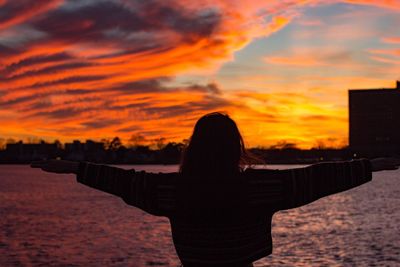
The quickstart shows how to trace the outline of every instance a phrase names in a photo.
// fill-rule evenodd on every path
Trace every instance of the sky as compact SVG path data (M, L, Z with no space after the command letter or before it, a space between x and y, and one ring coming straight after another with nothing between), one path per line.
M132 0L0 0L0 139L32 140L36 139L69 141L90 139L97 140L119 136L125 143L142 135L147 142L160 138L177 142L189 138L196 120L206 113L220 111L228 113L237 123L249 147L291 143L303 148L322 146L341 147L348 145L348 89L394 87L396 79L400 79L400 0L273 0L269 1L209 0L150 0L146 1Z

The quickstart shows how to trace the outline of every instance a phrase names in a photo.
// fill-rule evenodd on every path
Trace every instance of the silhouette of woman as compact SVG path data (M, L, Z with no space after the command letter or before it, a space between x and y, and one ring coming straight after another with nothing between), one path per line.
M326 196L356 187L371 180L373 171L397 169L400 164L399 160L382 158L371 160L364 159L349 161L320 163L301 168L281 170L274 170L245 168L249 157L245 149L244 143L236 124L228 115L220 113L210 113L199 119L194 128L192 136L183 156L179 173L157 173L139 172L85 162L76 162L60 160L52 160L33 162L31 166L50 172L61 173L73 173L77 175L77 181L93 188L119 196L128 204L139 208L153 215L169 217L173 240L178 255L184 267L199 266L253 266L253 262L272 253L271 220L274 213L280 210L300 207Z

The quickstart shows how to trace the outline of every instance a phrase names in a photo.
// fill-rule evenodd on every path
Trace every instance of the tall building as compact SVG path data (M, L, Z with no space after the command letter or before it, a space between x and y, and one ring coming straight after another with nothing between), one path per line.
M400 155L400 81L396 81L396 88L364 89L355 89L349 90L349 142L350 148L353 152L362 156L371 156Z

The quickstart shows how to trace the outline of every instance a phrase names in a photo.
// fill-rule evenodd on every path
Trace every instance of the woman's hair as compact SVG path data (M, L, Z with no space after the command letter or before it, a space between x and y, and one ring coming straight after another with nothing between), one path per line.
M203 174L227 174L239 172L243 170L244 165L248 164L249 155L246 151L243 139L235 122L226 114L219 112L214 112L205 115L198 120L195 126L189 143L184 151L180 167L180 172L184 174L194 175Z

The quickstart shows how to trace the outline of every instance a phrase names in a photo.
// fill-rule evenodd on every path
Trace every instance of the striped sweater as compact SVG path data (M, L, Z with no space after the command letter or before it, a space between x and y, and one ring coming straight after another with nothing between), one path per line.
M274 213L280 210L295 208L308 204L320 198L356 187L372 179L370 160L363 159L346 162L338 162L320 163L302 168L279 170L248 169L241 173L227 177L185 177L179 173L148 173L89 163L80 163L77 175L77 181L93 188L119 196L128 204L141 209L153 215L169 217L173 239L176 251L184 266L238 266L255 261L272 253L271 220Z

